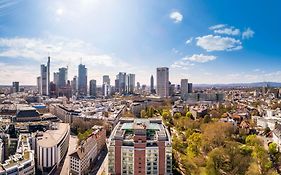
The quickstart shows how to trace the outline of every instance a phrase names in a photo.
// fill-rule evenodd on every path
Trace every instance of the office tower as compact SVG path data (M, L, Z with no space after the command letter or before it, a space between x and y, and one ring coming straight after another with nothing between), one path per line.
M19 92L19 82L14 82L13 81L12 86L15 92Z
M68 69L63 67L61 68L59 68L59 72L57 73L59 73L58 80L58 88L64 88L66 85L67 80L68 78L67 79L68 73Z
M96 97L97 93L97 89L96 80L90 80L90 86L89 90L90 92L90 96L95 97Z
M48 90L47 81L47 73L48 75L47 70L47 66L43 64L41 66L41 87L40 94L43 95L47 95L47 88Z
M188 93L192 93L193 89L193 87L192 83L188 83Z
M42 90L41 85L41 77L39 77L41 76L37 77L37 86L39 94L43 93L40 91Z
M126 79L126 93L130 93L130 94L134 93L135 83L135 74L127 74Z
M85 65L81 64L78 67L78 91L79 95L86 96L87 94L87 67L86 69Z
M117 90L120 94L124 94L126 91L126 73L124 72L119 72L118 76L117 74L116 76L116 80L119 80L117 81L115 82L118 83Z
M141 83L137 82L137 89L139 92L140 88L140 84Z
M48 56L47 67L47 95L50 95L50 56Z
M58 85L59 79L59 72L54 72L54 75L53 80L54 84Z
M175 84L171 84L171 82L169 82L169 95L171 96L175 95L175 91L176 87Z
M150 90L151 94L154 94L154 79L153 75L151 75L150 80Z
M115 83L114 92L119 92L119 78L118 80L116 75Z
M187 94L188 92L188 79L181 79L181 92L182 96L183 94Z
M108 164L108 168L109 174L126 174L143 175L147 174L172 175L172 146L170 134L166 128L162 123L162 119L135 119L127 120L121 118L119 122L115 127L109 139Z
M168 97L169 95L169 68L165 67L159 67L161 68L157 68L157 73L156 71L157 77L157 95L161 97Z
M109 85L110 85L110 80L109 75L103 75L103 84L105 84L105 83Z
M77 94L76 93L78 89L78 80L77 76L74 76L72 82L71 80L71 85L73 94Z

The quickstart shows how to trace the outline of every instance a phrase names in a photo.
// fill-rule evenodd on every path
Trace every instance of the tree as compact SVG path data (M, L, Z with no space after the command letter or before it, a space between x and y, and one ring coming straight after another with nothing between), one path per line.
M177 112L177 113L174 114L174 118L177 119L179 119L181 116L181 114Z
M186 117L188 118L192 118L193 117L192 113L188 111L187 113L186 111Z
M276 155L274 154L278 153L278 149L277 144L273 142L274 143L270 143L269 146L269 153L272 155Z
M204 116L204 118L203 122L205 123L209 123L211 120L211 118L209 114L208 114Z
M146 111L145 110L141 110L141 118L146 118Z
M188 146L186 152L188 156L192 158L197 156L201 153L200 148L201 150L202 140L202 135L199 133L193 133L192 135L188 137Z

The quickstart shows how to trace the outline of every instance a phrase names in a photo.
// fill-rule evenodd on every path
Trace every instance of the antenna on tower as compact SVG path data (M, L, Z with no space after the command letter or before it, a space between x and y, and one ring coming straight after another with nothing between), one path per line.
M80 64L82 64L82 56L80 59Z

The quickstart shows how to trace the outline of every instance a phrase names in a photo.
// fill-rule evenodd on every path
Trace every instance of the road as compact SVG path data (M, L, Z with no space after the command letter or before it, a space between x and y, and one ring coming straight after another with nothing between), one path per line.
M61 175L65 175L69 174L69 170L70 160L68 155L75 151L75 150L77 146L78 139L77 136L72 136L71 134L69 142L69 146L67 154L63 165L62 169L60 173Z
M103 150L101 150L97 158L98 159L94 161L96 162L92 165L91 169L92 169L90 173L88 174L92 175L96 175L99 170L99 169L102 165L104 161L107 161L106 157L108 152L108 150L106 146L105 146Z

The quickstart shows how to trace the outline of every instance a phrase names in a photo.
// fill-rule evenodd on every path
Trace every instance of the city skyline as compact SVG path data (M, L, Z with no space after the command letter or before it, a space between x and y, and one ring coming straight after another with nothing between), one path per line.
M78 65L82 62L88 69L88 80L95 79L98 85L102 85L102 75L109 75L112 81L119 72L130 72L136 75L135 81L144 84L149 85L151 75L156 76L155 68L164 66L170 68L169 75L171 83L179 84L181 79L186 78L195 83L236 83L270 81L281 82L281 67L278 63L281 53L277 42L280 38L279 32L281 27L281 23L276 23L281 16L277 12L281 2L275 1L268 3L256 0L254 8L251 2L237 1L230 1L226 2L220 1L211 2L195 1L152 2L148 1L122 1L118 2L110 1L106 2L85 0L79 1L50 1L46 2L30 1L26 2L19 0L11 2L5 0L0 3L0 85L9 85L15 81L19 81L21 85L36 85L36 78L40 73L40 65L47 63L47 57L51 56L51 76L49 80L53 80L53 73L62 67L69 67L68 77L70 81L78 72Z

